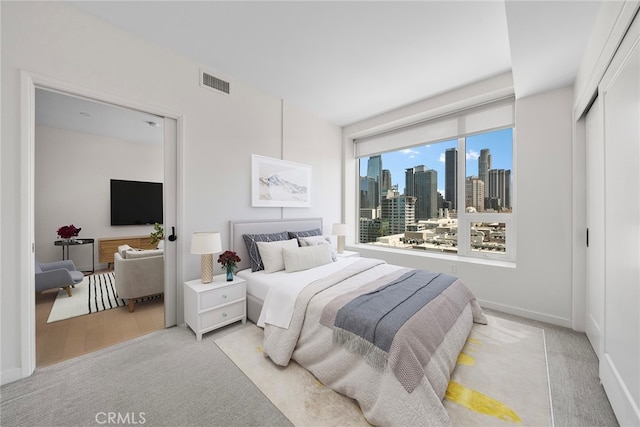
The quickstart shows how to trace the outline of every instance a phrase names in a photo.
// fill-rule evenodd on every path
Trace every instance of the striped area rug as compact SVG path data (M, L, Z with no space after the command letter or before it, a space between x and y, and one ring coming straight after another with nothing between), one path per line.
M72 288L72 296L69 298L65 290L59 290L50 313L47 323L49 323L74 317L94 313L127 305L127 300L117 297L115 285L115 277L113 272L110 272L86 276L81 283ZM161 298L162 296L150 296L136 299L136 303L154 299Z

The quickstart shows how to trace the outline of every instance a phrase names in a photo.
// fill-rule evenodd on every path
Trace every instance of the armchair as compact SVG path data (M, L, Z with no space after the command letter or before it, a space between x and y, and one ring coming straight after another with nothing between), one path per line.
M119 248L119 252L114 253L114 262L115 284L118 297L128 301L128 308L129 312L134 312L135 308L135 300L138 298L160 294L164 294L164 258L162 249L134 251L126 246Z
M35 290L38 292L51 289L60 288L64 288L70 298L72 295L71 287L82 282L84 275L81 271L78 271L72 260L66 260L47 263L41 263L36 260L35 265Z

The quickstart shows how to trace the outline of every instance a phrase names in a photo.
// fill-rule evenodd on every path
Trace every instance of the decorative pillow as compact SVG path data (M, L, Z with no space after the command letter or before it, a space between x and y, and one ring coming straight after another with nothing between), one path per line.
M293 248L283 248L282 250L285 268L286 272L292 272L304 270L331 263L332 262L329 245L319 244L321 245Z
M122 258L126 258L126 253L128 250L132 250L133 248L126 244L122 245L121 244L118 248L118 252L119 254Z
M298 248L298 241L294 237L293 239L273 242L256 242L264 267L265 273L271 273L285 269L282 251L286 248Z
M337 253L334 247L330 237L326 236L311 236L309 237L303 237L299 238L300 246L303 247L307 246L324 245L328 245L330 249L330 252L332 260L335 261L337 260Z
M301 237L318 236L322 234L322 231L318 228L316 229L315 229L303 231L288 232L289 239L296 238L299 240ZM301 246L300 241L299 244Z
M252 272L263 270L264 266L262 262L258 248L256 244L258 242L269 242L287 240L289 239L287 232L283 230L283 232L268 234L244 234L243 238L249 254L251 267Z

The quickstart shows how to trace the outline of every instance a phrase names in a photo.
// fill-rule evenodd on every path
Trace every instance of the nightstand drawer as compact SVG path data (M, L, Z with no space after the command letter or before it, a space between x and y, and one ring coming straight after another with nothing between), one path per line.
M199 310L204 310L245 297L244 282L204 292L201 295Z
M214 326L218 324L223 323L235 318L240 318L244 316L246 302L244 299L236 303L221 307L201 314L201 328L206 329Z

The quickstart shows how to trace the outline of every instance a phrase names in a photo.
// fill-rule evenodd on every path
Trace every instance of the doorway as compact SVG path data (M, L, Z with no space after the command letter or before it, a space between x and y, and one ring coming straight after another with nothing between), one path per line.
M114 100L102 94L89 93L58 82L45 81L41 78L34 78L24 72L23 77L23 102L26 107L23 111L25 118L23 127L26 137L25 151L28 155L23 157L27 163L25 180L28 184L26 187L25 210L28 214L28 232L30 256L32 267L37 254L36 245L38 241L34 218L36 218L35 193L35 143L37 130L35 125L36 107L36 91L46 91L62 94L70 97L83 98L98 104L132 108L138 112L146 110L164 120L164 159L157 167L164 172L164 217L165 229L174 230L178 227L177 211L178 145L178 121L182 118L152 111L153 107L149 109L133 106L120 100ZM161 327L174 326L177 321L177 267L178 247L182 243L174 240L164 247L165 291ZM35 296L33 272L29 280L30 286L23 292L24 316L23 330L25 334L22 347L23 361L23 374L30 375L36 367L36 339L35 335L36 323ZM44 239L45 243L51 245L55 237L55 230ZM73 171L77 171L72 160L66 167Z

